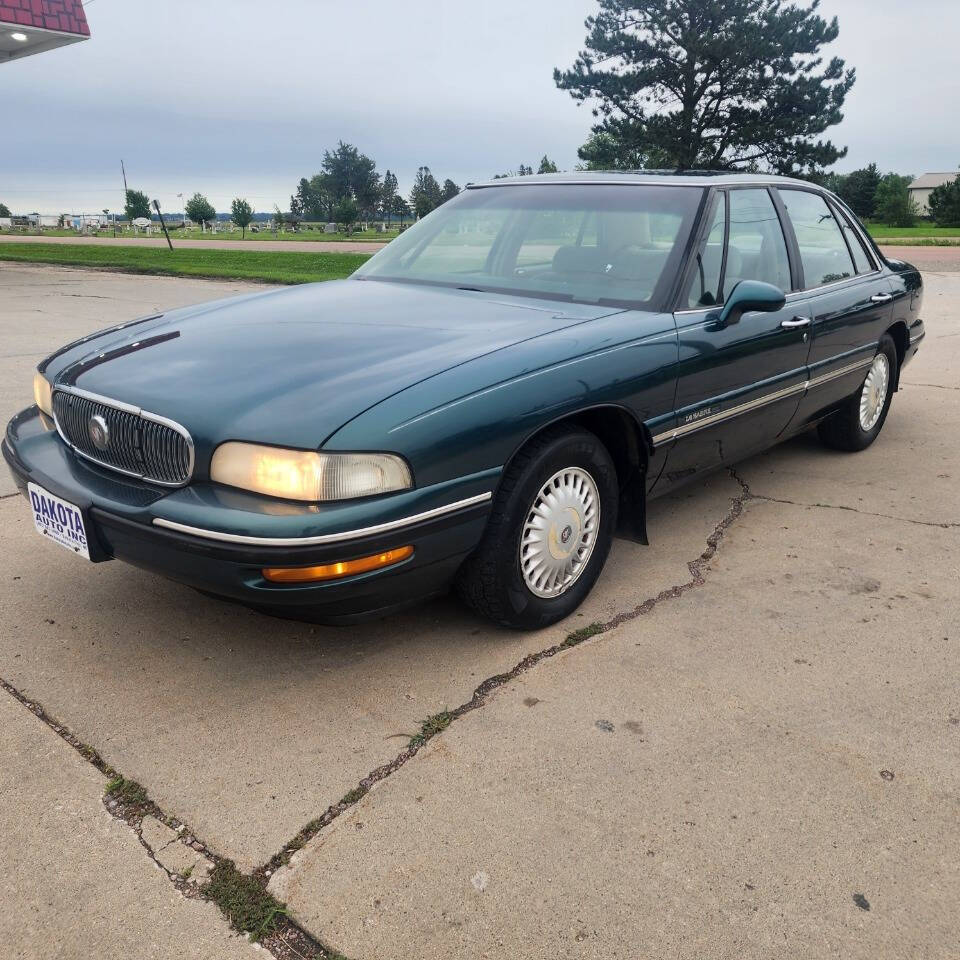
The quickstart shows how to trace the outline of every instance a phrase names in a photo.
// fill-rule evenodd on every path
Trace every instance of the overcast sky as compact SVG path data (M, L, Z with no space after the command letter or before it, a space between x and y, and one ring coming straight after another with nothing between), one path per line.
M564 170L574 167L577 148L588 134L592 116L552 83L552 68L569 66L584 42L583 18L596 9L595 0L487 0L470 4L446 0L208 0L92 0L87 5L91 40L0 66L0 199L17 212L75 212L122 208L121 157L131 186L145 190L168 210L179 210L178 193L204 192L221 211L235 195L246 196L257 210L286 209L298 178L318 172L323 150L343 138L397 173L406 192L420 163L461 184L549 156ZM960 71L957 67L958 0L822 0L822 13L841 19L835 51L857 69L858 80L846 103L846 120L827 134L850 151L835 169L845 171L875 160L883 170L913 173L956 169L960 163Z

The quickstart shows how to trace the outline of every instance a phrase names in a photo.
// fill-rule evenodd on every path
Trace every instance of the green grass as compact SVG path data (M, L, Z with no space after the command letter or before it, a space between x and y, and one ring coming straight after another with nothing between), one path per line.
M125 804L136 805L144 803L147 799L147 794L145 788L135 781L126 779L122 776L118 775L106 785L105 794Z
M351 805L359 801L368 792L366 788L360 787L359 786L349 791L341 800L340 803L346 805Z
M939 227L929 223L919 223L911 227L899 227L868 221L865 225L872 236L877 239L893 237L898 238L939 238L960 237L960 227Z
M278 901L253 877L240 873L231 861L220 861L215 866L208 883L203 887L203 891L221 910L229 919L234 928L245 933L250 933L255 942L276 929L278 918L287 914L287 908Z
M454 718L452 713L446 710L431 716L422 722L421 729L419 733L410 738L408 747L420 747L433 737L440 733L448 727Z
M369 258L366 254L322 253L204 249L176 249L172 252L164 248L28 243L11 243L0 244L0 260L108 269L136 273L258 280L290 284L345 278Z
M575 631L569 634L562 642L561 646L569 647L577 645L592 637L601 633L604 631L604 626L600 623L594 622Z

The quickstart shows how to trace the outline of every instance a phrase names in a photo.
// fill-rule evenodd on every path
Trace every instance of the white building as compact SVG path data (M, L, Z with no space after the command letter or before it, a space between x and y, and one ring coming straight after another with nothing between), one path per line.
M959 176L957 170L946 173L939 173L935 172L922 174L909 185L908 190L910 197L915 202L918 213L922 216L929 216L929 198L933 189L951 182Z

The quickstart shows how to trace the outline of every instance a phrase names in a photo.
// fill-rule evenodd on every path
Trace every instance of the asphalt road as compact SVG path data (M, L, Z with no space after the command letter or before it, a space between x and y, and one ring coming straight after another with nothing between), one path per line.
M343 630L268 619L117 563L86 565L37 537L22 499L0 486L0 679L0 869L0 942L11 956L232 956L253 949L231 935L211 904L182 897L133 830L99 801L104 778L10 692L28 699L148 794L211 851L250 871L269 863L271 887L306 930L351 958L610 957L954 958L960 935L960 682L960 378L960 273L929 273L926 279L927 341L908 369L879 442L859 455L837 454L804 436L651 505L649 548L618 541L592 598L570 621L536 634L507 634L446 599L384 622ZM101 326L171 305L224 296L246 285L0 264L0 412L7 415L29 401L32 366L53 346ZM405 747L424 719L447 710L457 718L416 754ZM293 843L301 848L278 872L276 856L332 805L337 817ZM557 647L574 629L597 623L602 632L572 649Z
M337 240L326 241L294 240L267 240L187 239L172 237L175 249L185 248L291 252L364 253L372 254L387 244L382 242ZM86 236L64 237L27 236L11 234L0 234L0 242L20 243L24 242L81 245L165 247L168 243L163 236L139 237L115 237Z

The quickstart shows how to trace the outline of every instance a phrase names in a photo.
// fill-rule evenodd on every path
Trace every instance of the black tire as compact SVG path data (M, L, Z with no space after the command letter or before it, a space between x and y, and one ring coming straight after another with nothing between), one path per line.
M571 614L588 595L604 566L616 526L619 495L616 468L606 448L594 434L577 427L559 425L547 429L528 443L513 459L501 480L482 541L458 572L455 588L466 604L479 613L503 625L516 629L535 629L547 626ZM564 593L548 598L538 596L526 585L520 563L520 538L528 515L543 487L557 472L576 467L590 475L598 494L600 513L593 550L577 577Z
M885 422L892 399L898 371L898 356L894 342L890 336L886 334L881 338L876 355L885 354L888 364L888 377L886 387L886 394L879 417L868 431L863 428L860 415L860 406L866 375L855 393L850 396L835 413L818 424L818 434L824 444L834 449L851 452L861 451L871 445L879 434Z

